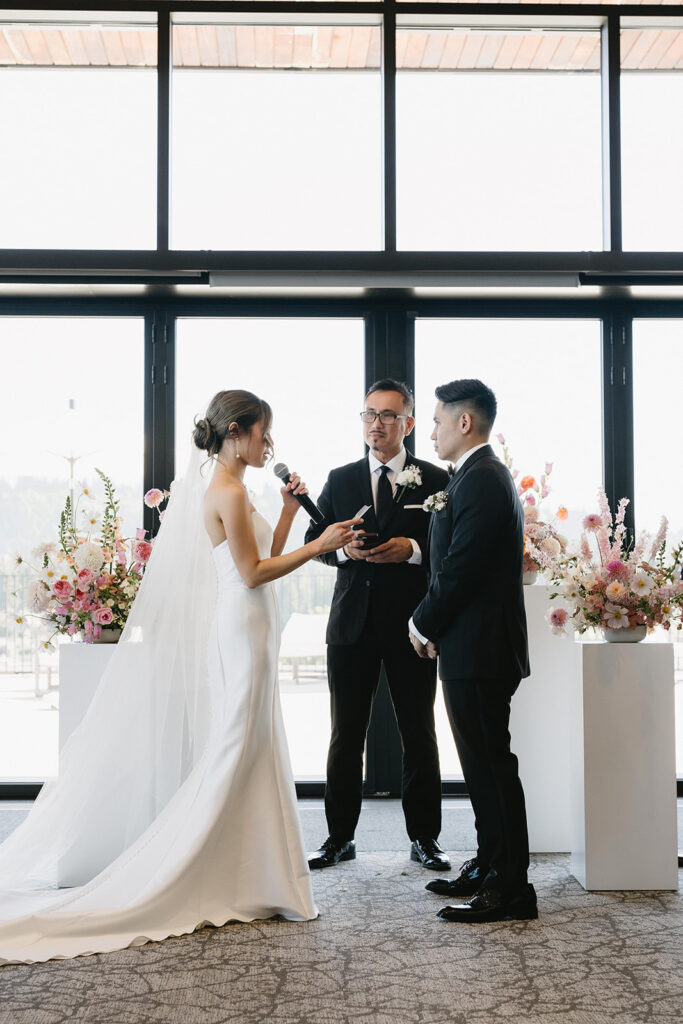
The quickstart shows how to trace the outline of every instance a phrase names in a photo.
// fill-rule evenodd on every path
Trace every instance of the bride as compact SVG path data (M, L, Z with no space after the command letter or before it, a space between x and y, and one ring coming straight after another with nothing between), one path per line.
M293 571L316 555L340 548L351 539L354 520L329 526L319 539L285 555L281 554L299 505L294 495L307 490L296 475L283 490L283 510L274 532L251 503L243 481L246 466L263 468L272 453L270 406L250 392L219 391L195 427L193 453L185 476L174 481L168 507L128 622L84 718L62 749L59 778L45 785L28 817L0 847L0 963L28 963L116 950L190 932L203 925L268 918L277 914L295 922L316 918L277 689L279 621L273 581ZM208 456L216 463L208 486L201 468Z

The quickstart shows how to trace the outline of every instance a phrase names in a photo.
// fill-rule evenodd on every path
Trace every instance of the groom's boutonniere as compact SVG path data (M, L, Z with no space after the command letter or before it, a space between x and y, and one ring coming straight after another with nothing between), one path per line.
M408 465L397 476L396 482L397 488L401 488L400 493L397 489L397 494L395 498L396 502L400 501L407 489L414 489L422 484L421 470L416 465Z
M447 506L448 496L445 491L441 491L427 497L422 506L424 511L433 513L441 511Z

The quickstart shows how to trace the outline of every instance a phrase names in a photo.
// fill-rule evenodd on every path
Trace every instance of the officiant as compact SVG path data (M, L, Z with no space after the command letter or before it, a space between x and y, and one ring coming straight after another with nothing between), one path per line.
M362 460L331 470L318 502L326 521L308 527L306 542L317 538L329 522L352 518L366 505L363 527L357 531L357 539L338 551L319 558L338 570L327 629L327 664L331 703L331 736L328 754L325 805L329 836L309 859L310 868L325 868L356 857L354 836L362 804L364 750L374 696L384 667L403 747L402 802L412 859L433 870L449 870L450 863L437 842L441 827L441 781L434 718L436 664L417 656L408 640L408 621L427 590L427 533L430 516L421 507L429 496L444 489L449 478L444 470L407 454L403 441L414 429L413 396L405 383L385 378L369 387L360 417L369 454Z

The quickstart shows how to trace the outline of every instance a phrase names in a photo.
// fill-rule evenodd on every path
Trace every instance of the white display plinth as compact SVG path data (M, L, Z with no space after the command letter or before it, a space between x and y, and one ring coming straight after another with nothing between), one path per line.
M552 634L545 619L545 613L551 605L544 585L524 586L529 642L531 676L522 681L512 700L510 724L511 746L519 761L519 770L525 794L530 848L532 852L569 852L571 848L571 774L573 734L571 715L575 685L579 670L579 646L569 639L558 638Z
M115 648L114 644L89 644L75 642L60 645L60 665L59 670L60 688L59 735L60 755L67 739L84 718L93 697ZM85 884L98 873L103 863L107 862L106 854L102 858L102 852L91 844L85 852L77 845L62 856L58 865L58 886L69 887Z
M59 749L62 749L66 740L83 718L85 714L116 645L112 644L90 644L74 642L60 645L59 654L60 705L59 710Z
M574 687L575 764L573 794L573 832L571 872L587 890L668 890L678 888L673 647L670 643L644 643L634 644L580 643L580 670Z

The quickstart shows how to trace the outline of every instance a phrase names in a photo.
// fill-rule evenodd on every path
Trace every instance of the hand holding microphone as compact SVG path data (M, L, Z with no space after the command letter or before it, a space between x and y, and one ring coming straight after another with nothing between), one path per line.
M283 463L277 463L274 467L274 474L284 483L285 487L291 484L289 492L305 510L314 522L321 523L324 521L325 517L308 495L305 486L296 473L291 475L287 466Z

